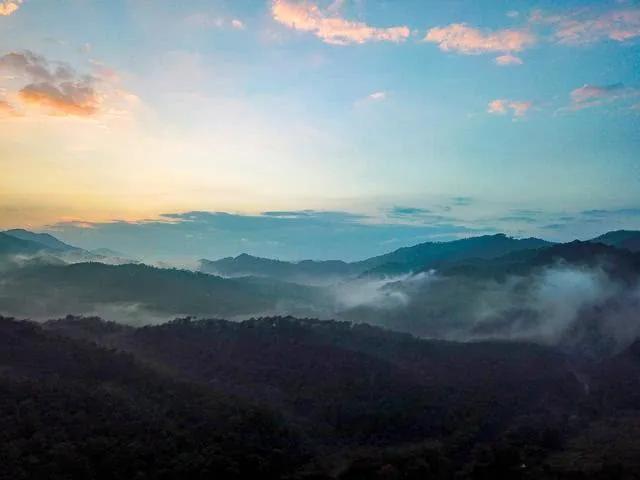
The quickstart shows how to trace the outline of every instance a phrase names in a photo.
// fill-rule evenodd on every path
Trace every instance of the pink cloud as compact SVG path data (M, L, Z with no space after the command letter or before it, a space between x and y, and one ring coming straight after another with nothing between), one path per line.
M510 54L506 54L496 57L494 61L497 65L502 66L520 65L523 64L522 59L514 55Z
M245 28L245 26L243 22L241 20L237 19L233 19L231 22L231 26L236 29L240 29L241 30Z
M591 9L583 9L559 15L548 15L543 12L537 11L531 17L532 22L550 25L553 30L553 36L559 43L569 45L583 45L606 39L622 42L630 40L640 36L640 8L629 8L612 10L605 12L596 12Z
M487 110L488 113L496 115L505 115L510 112L516 117L520 118L524 117L534 104L530 101L517 101L506 99L496 99L489 102Z
M513 101L509 103L509 107L512 109L514 116L518 117L522 117L526 115L526 114L532 106L532 102L528 101Z
M16 12L20 7L24 0L0 0L0 16L8 16Z
M574 89L570 94L572 103L570 109L573 110L579 110L608 103L636 98L640 95L640 89L627 87L621 84L617 84L601 86L587 84L581 87Z
M507 107L508 101L501 99L497 99L492 101L488 105L488 113L495 114L507 114Z
M298 2L287 0L273 0L272 7L272 15L275 20L288 27L298 30L312 33L327 43L337 45L360 44L377 41L384 41L397 43L405 41L410 36L410 29L405 26L400 26L384 28L372 27L363 22L345 20L336 13L342 2L334 2L331 8L326 11L321 10L316 4L308 1Z
M498 52L508 53L521 51L534 44L536 40L533 34L525 30L505 29L492 32L485 32L463 23L459 23L441 27L430 28L423 40L437 44L442 51L454 51L458 53L469 55Z

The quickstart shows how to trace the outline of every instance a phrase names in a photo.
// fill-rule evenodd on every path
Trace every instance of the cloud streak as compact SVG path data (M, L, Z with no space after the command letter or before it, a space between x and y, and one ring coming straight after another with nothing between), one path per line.
M513 52L520 52L536 43L536 38L532 33L526 30L508 29L493 31L483 31L463 23L456 23L441 27L436 27L429 29L423 41L437 44L442 51L459 53L465 55L475 55L493 53L504 53L495 60L500 65L510 65L522 63L521 59L513 55Z
M336 45L364 44L370 42L389 42L398 43L403 42L411 35L408 26L397 26L385 28L373 27L363 22L347 20L338 15L339 6L324 11L316 4L308 1L296 2L289 0L273 0L272 7L272 17L278 22L292 29L312 33L326 43Z
M571 103L570 110L581 110L587 108L598 106L623 100L628 100L640 96L640 89L627 87L622 84L614 84L601 86L586 84L583 86L575 89L570 93Z
M563 14L550 14L540 11L534 12L531 18L531 22L550 26L553 30L553 39L559 43L566 45L584 45L604 40L610 40L618 42L630 41L640 36L640 8L627 8L599 12L592 9L582 9Z

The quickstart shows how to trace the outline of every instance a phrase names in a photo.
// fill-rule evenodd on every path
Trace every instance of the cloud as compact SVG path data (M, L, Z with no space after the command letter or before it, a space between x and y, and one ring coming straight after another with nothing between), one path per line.
M379 42L384 41L397 43L405 41L411 35L408 26L399 26L384 28L372 27L363 22L346 20L337 13L341 6L341 2L335 3L328 9L324 11L314 3L307 1L300 2L289 0L272 0L272 16L276 21L293 29L312 33L326 43L336 45L363 44L369 42Z
M518 101L506 99L494 99L488 105L487 112L491 114L504 115L510 112L516 117L523 118L533 105L531 101Z
M422 208L415 207L395 206L390 211L391 216L412 216L429 214L433 213L430 210Z
M637 88L627 87L620 83L602 86L585 84L584 86L575 89L570 93L571 101L570 110L578 110L601 105L618 101L631 99L640 96L640 89Z
M11 52L0 56L0 74L4 74L9 89L13 90L10 97L14 103L12 107L17 114L24 114L26 109L33 107L47 115L91 117L99 113L110 113L120 115L124 112L123 108L128 108L137 101L137 97L121 88L119 84L120 78L117 72L96 61L91 61L93 68L93 74L81 74L66 63L49 61L43 56L27 50L18 52Z
M381 101L386 99L387 97L387 93L383 91L372 92L367 98L370 100L375 101Z
M510 54L506 54L496 57L494 61L497 65L502 66L519 65L523 64L522 59L514 55Z
M584 8L563 14L550 14L540 11L535 11L531 17L532 22L550 26L553 30L553 37L558 43L568 45L584 45L607 39L619 42L629 41L640 36L640 8L617 9L606 11L596 11L592 9Z
M628 207L627 208L605 209L597 209L585 210L580 213L584 216L594 218L602 218L614 216L636 217L636 216L640 217L640 208Z
M19 52L10 52L0 57L0 72L21 76L25 77L32 81L41 82L62 81L67 80L74 75L72 71L66 64L60 64L52 67L45 57L36 54L28 50Z
M195 13L185 17L184 22L190 26L200 28L233 28L239 30L244 30L246 26L245 26L244 22L237 18L230 19L206 13Z
M12 105L8 102L4 100L0 100L0 118L10 116L14 116L19 115L19 114Z
M527 30L506 29L489 32L485 32L464 23L456 23L443 27L436 27L429 29L423 41L437 44L440 49L447 52L451 51L466 55L474 55L490 53L505 53L495 60L500 65L515 64L520 59L514 56L512 52L519 52L536 43L536 37Z
M88 84L68 82L64 82L59 85L48 83L30 84L20 90L19 97L23 102L44 107L48 109L53 113L59 115L68 115L89 116L95 114L98 110L100 105L100 101L94 89Z
M24 0L0 0L0 16L7 16L11 15L17 11L20 7Z
M467 206L472 204L473 202L473 198L468 196L457 196L452 198L452 204L455 206Z

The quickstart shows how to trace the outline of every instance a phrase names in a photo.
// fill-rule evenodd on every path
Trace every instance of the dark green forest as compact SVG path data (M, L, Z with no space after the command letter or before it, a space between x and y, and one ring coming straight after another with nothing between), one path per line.
M68 317L39 325L2 317L0 424L0 478L14 479L29 478L278 478L303 479L472 478L572 479L577 478L635 478L640 472L640 386L640 343L635 343L619 354L596 363L570 357L553 348L510 342L459 343L425 340L362 324L277 317L239 321L179 319L161 326L132 328L94 318Z

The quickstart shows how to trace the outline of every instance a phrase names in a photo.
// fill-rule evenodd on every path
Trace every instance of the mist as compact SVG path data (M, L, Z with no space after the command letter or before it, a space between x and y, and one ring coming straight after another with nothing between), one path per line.
M556 264L531 271L528 275L511 275L499 280L458 275L448 276L433 271L416 275L367 280L362 279L335 287L334 292L333 317L358 322L367 322L424 337L463 341L494 340L529 341L547 345L555 345L589 354L613 353L622 349L635 340L640 333L640 319L638 315L640 304L640 285L636 282L631 284L611 277L600 267L578 267L565 264Z
M339 280L330 284L301 285L263 278L246 277L229 279L179 270L158 270L157 287L141 284L138 292L135 282L126 287L83 277L70 281L60 271L67 263L55 256L43 255L7 255L0 264L0 314L42 320L69 314L100 317L134 326L162 323L181 316L212 317L242 320L251 317L286 315L367 323L423 337L467 342L485 340L526 341L555 346L585 354L597 356L615 353L633 342L640 333L640 283L615 276L605 264L579 266L558 262L521 273L497 276L431 270L414 274L381 277L369 276ZM183 283L192 280L196 293ZM170 296L162 292L167 288L173 291ZM229 298L230 292L239 293L237 297ZM180 293L169 285L180 287Z

